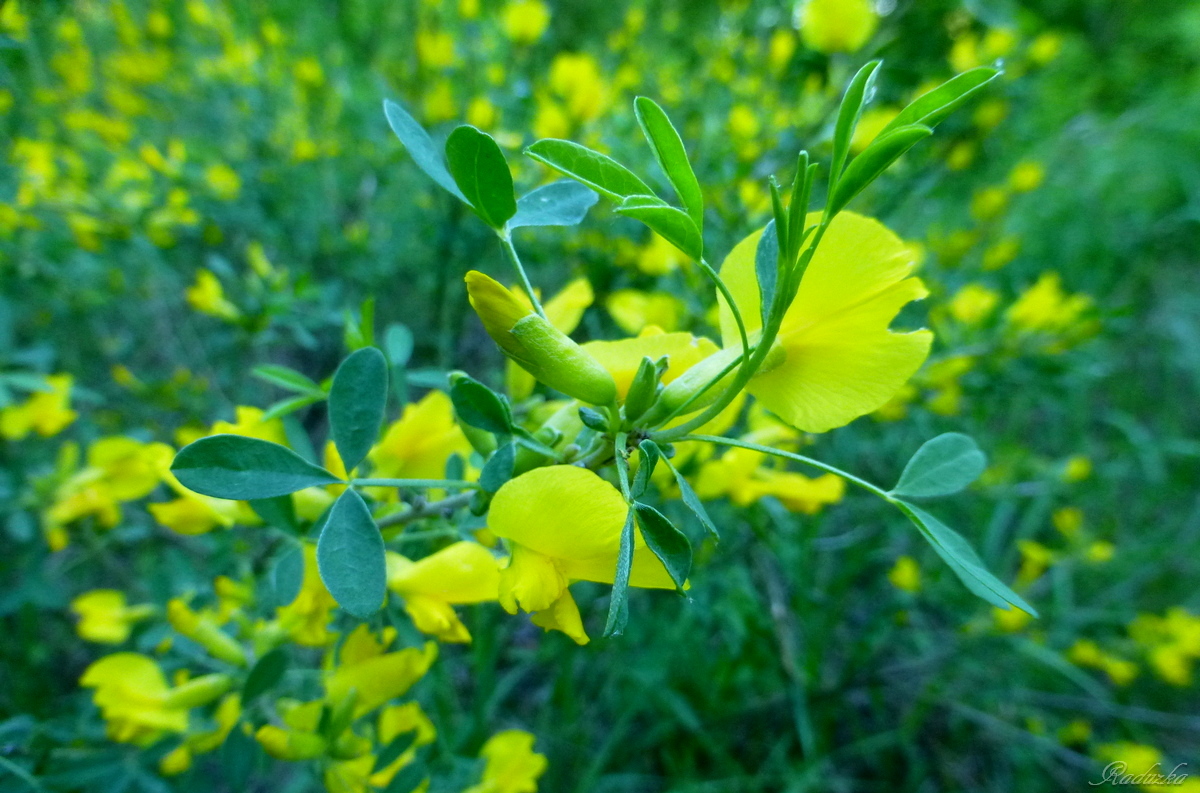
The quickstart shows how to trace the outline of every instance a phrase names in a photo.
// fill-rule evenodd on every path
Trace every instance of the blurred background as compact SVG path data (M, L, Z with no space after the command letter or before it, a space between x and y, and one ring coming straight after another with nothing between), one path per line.
M79 634L73 599L104 587L149 604L212 587L213 576L262 581L266 539L247 528L193 532L143 505L170 492L62 494L99 439L116 436L180 446L217 422L244 422L246 406L277 406L289 395L251 370L276 363L323 381L348 349L387 337L403 400L418 400L456 368L502 388L504 362L468 308L462 275L473 268L509 277L492 233L420 173L385 123L382 100L398 100L438 138L460 122L479 126L503 144L522 193L551 177L520 150L540 137L565 137L606 152L662 186L632 114L633 96L650 95L666 108L686 141L708 205L706 245L714 262L770 216L767 176L789 180L800 147L828 162L832 111L853 71L872 57L885 61L854 145L861 149L911 97L960 71L1000 62L1006 73L871 187L853 208L881 219L914 246L930 297L904 310L898 327L931 327L938 337L928 364L890 405L846 428L801 440L811 454L878 482L892 481L913 449L940 431L968 432L990 456L983 481L939 510L1043 616L996 611L972 596L888 506L841 491L792 501L740 493L733 464L696 473L724 541L700 546L689 599L638 592L626 636L599 640L608 587L580 585L577 599L596 640L582 648L485 603L462 612L474 643L443 646L438 664L413 692L438 728L440 753L473 757L488 734L508 726L529 730L548 759L542 791L1082 791L1115 759L1137 768L1188 763L1200 788L1200 587L1200 5L1169 0L686 2L682 0L431 0L237 3L225 0L6 0L0 8L0 477L0 790L322 790L320 776L258 755L240 779L215 755L183 774L160 776L154 752L112 743L79 675L107 649ZM626 337L653 326L716 337L713 295L693 265L643 227L599 205L578 228L519 231L521 254L545 295L585 277L594 293L575 338ZM322 407L282 406L289 441L321 448ZM146 652L162 644L170 628L141 624L128 644Z

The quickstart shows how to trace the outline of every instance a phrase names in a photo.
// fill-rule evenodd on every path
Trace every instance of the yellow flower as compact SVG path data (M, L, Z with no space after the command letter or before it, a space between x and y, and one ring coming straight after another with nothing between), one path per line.
M235 422L218 421L213 424L210 434L232 434L264 440L286 446L288 442L282 421L278 419L263 420L264 410L250 406L236 406L235 411Z
M1028 54L1031 60L1040 65L1044 65L1054 60L1062 49L1063 39L1059 33L1047 32L1039 35L1030 43Z
M422 649L411 648L366 658L355 663L341 664L325 679L326 700L333 703L342 702L353 693L355 697L354 714L356 718L364 715L406 692L416 682L424 676L437 656L437 645L433 642L427 642Z
M1044 180L1045 171L1042 165L1035 161L1023 161L1014 166L1008 177L1009 187L1015 192L1029 192L1039 187Z
M950 301L949 308L951 315L958 321L968 325L978 324L986 319L996 307L999 301L999 294L983 285L976 283L971 283L961 288Z
M470 271L466 277L470 301L488 333L506 355L547 386L591 404L608 405L616 398L616 388L611 377L595 359L547 320L534 313L527 304L495 280L477 271Z
M550 21L550 8L540 0L510 0L504 7L501 13L501 22L507 37L515 43L524 45L535 42L543 35Z
M982 266L985 271L992 271L997 270L1005 266L1015 259L1019 253L1021 245L1019 237L1012 235L1006 235L987 248L983 253Z
M1052 522L1056 530L1066 538L1073 538L1078 536L1084 523L1084 516L1082 510L1077 507L1064 507L1055 511L1052 516Z
M771 70L775 72L782 72L789 64L794 54L797 44L795 36L792 31L785 28L779 28L773 32L768 45L768 60Z
M1021 631L1034 618L1020 609L1001 609L993 606L992 616L997 629L1003 632L1014 633Z
M167 617L172 627L180 634L202 646L212 657L239 666L246 665L246 654L240 643L219 628L224 620L220 614L210 609L205 609L198 612L191 609L183 599L175 598L167 603Z
M888 574L888 579L896 588L909 593L915 593L921 590L921 571L919 565L913 557L905 555L898 558Z
M497 600L499 584L499 562L487 549L477 543L462 540L415 562L395 553L388 553L388 587L404 599L405 608L418 629L445 642L470 642L471 636L451 607L455 604L468 604Z
M850 147L852 153L856 154L865 149L898 114L900 109L898 107L883 105L869 108L863 112L852 138Z
M977 191L972 199L970 207L972 216L978 221L985 222L999 217L1004 211L1007 206L1009 198L1009 193L1006 187L988 187Z
M195 756L211 752L219 748L239 722L241 714L240 696L236 694L227 694L213 711L212 720L217 724L213 729L189 734L179 746L163 757L158 768L162 774L168 776L180 774L189 769Z
M46 377L47 391L34 393L23 403L6 407L0 410L0 435L9 440L22 440L33 430L43 437L50 437L57 434L74 422L78 414L70 408L70 393L73 383L72 375L60 374Z
M480 783L469 788L465 793L536 793L537 781L547 768L547 760L544 756L533 751L535 738L532 734L518 730L508 730L492 736L480 750L480 755L486 762Z
M648 275L660 276L670 273L687 263L688 259L669 242L657 234L651 233L651 237L648 243L639 250L635 259L635 264L640 271Z
M490 129L495 125L498 113L494 104L485 96L477 96L471 100L467 108L466 115L467 123L484 130Z
M444 476L446 464L451 455L458 454L465 458L471 454L471 446L455 420L451 401L446 393L437 390L428 392L419 402L406 405L400 418L386 428L382 440L370 451L369 458L376 476L390 478L440 478Z
M297 81L303 85L310 87L320 86L324 81L324 72L320 63L316 58L309 56L297 60L293 66L292 72Z
M581 645L588 641L577 607L567 587L572 580L613 583L621 534L629 509L622 496L613 486L588 469L561 465L537 468L505 483L493 498L487 527L496 535L509 540L513 552L508 567L500 572L499 602L511 614L519 609L538 613L533 621L545 628L562 630ZM675 589L675 583L637 531L629 584L633 587Z
M136 653L119 653L99 659L86 669L80 681L82 686L96 689L93 698L107 724L107 735L112 740L147 747L168 732L185 733L188 725L188 708L171 703L169 699L170 690L162 672L152 659Z
M616 385L617 399L623 401L645 356L654 361L666 356L669 364L659 380L665 385L672 382L694 365L718 351L716 345L707 338L693 336L687 332L665 333L655 326L648 326L635 338L612 341L595 341L586 343L581 347L607 371Z
M872 35L877 23L877 18L869 0L808 0L801 11L800 24L802 38L809 48L825 53L854 52L860 49Z
M784 354L782 361L758 373L746 389L770 411L801 430L821 433L883 406L919 368L927 356L933 335L927 330L894 334L887 326L904 304L928 295L919 278L908 277L915 265L910 247L876 220L845 211L834 219L804 274L796 297L783 320L777 341ZM749 333L757 335L761 327L759 293L753 264L760 230L743 241L728 255L721 272L741 312ZM722 300L720 322L725 353L741 347L732 314Z
M1092 462L1086 455L1074 455L1067 460L1063 470L1062 477L1065 482L1073 483L1085 480L1091 476L1092 470Z
M316 560L316 550L313 544L305 543L303 547L304 559L304 570L302 584L299 594L290 604L277 608L276 617L280 625L298 645L318 648L327 644L337 635L328 631L328 625L332 611L336 606L336 602L327 590L320 577Z
M1111 542L1105 541L1095 541L1089 546L1086 555L1089 562L1096 563L1103 563L1111 560L1115 552L1115 547Z
M422 65L431 69L440 69L450 66L455 62L454 39L452 35L446 32L423 31L417 33L416 46L418 57Z
M685 310L680 300L669 292L646 292L634 289L623 289L611 294L604 305L618 326L627 333L636 334L648 326L655 326L667 331L673 331L679 326L682 314Z
M563 138L570 134L571 128L571 122L562 106L553 99L540 93L536 99L536 109L531 126L533 134L539 138Z
M207 184L217 198L223 201L232 201L239 196L242 184L240 177L236 171L227 165L223 164L214 164L205 170L205 179Z
M222 285L216 275L206 268L202 268L197 271L195 284L185 290L185 297L189 305L195 310L205 314L230 321L238 320L240 313L237 307L225 298Z
M1135 777L1156 771L1155 766L1161 766L1163 759L1161 752L1152 746L1137 744L1128 741L1097 746L1095 752L1098 759L1105 764L1120 763L1122 769L1121 774ZM1154 787L1159 790L1159 785Z
M71 603L70 608L80 618L76 629L79 636L86 641L107 644L121 644L127 640L135 623L151 616L154 611L153 606L145 605L131 607L127 605L124 593L117 590L97 589L79 595Z
M602 76L599 64L591 54L562 52L555 56L550 68L548 83L550 90L562 100L570 116L578 122L589 121L599 116L607 106L609 92Z
M1049 332L1066 330L1077 322L1083 313L1091 307L1091 299L1084 294L1067 295L1063 292L1058 272L1049 271L1042 274L1036 283L1024 292L1007 310L1006 317L1009 323L1019 330L1035 332Z

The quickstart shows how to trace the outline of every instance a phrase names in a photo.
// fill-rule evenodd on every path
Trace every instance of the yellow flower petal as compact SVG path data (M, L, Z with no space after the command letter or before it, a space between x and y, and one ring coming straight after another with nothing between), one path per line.
M548 609L535 613L530 620L535 624L547 630L557 630L566 634L578 644L583 645L587 644L590 640L584 629L578 608L569 590L565 588L561 595Z
M326 681L326 694L329 701L338 702L348 696L352 690L357 692L355 715L360 716L403 694L427 672L437 655L437 644L428 641L423 649L410 648L376 657L353 665L337 669Z
M454 604L478 603L497 599L500 565L490 551L478 543L463 541L451 545L416 562L412 562L397 554L388 554L388 587L402 595L421 594Z
M624 398L644 357L650 357L653 361L668 355L668 368L661 379L664 384L671 382L692 366L717 351L717 346L707 338L693 336L689 333L663 333L650 330L635 338L612 341L594 341L582 345L611 375L617 386L619 400Z

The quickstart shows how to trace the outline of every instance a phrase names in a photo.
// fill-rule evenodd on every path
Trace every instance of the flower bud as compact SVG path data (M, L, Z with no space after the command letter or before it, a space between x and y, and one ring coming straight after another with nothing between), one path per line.
M240 643L224 632L209 618L193 611L181 599L173 599L168 603L167 612L168 619L173 628L181 634L204 647L213 658L243 667L246 663L245 652Z
M470 301L488 333L506 355L544 384L559 391L589 404L608 405L616 399L617 391L613 378L597 360L543 318L531 311L511 292L495 280L477 271L470 271L466 277Z
M201 706L209 703L231 690L233 686L233 680L229 675L221 674L210 674L193 679L170 690L164 702L165 706L169 708L188 709Z
M295 761L315 759L325 754L327 746L326 741L316 734L283 729L277 726L268 724L259 729L255 737L266 753L272 757L282 760Z
M661 421L684 404L734 362L741 353L740 345L720 350L694 365L677 378L665 386L658 399L638 424L651 426ZM739 370L735 367L698 397L690 402L684 412L689 413L702 409L715 401L729 385ZM763 374L777 367L786 357L786 352L780 344L775 342L755 374Z

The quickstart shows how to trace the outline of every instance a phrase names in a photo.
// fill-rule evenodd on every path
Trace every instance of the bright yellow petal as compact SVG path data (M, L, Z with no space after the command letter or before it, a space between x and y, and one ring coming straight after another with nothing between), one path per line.
M514 544L512 556L507 567L500 572L499 601L503 608L511 614L517 613L519 607L527 611L540 611L548 608L566 589L569 582L554 559L519 544Z
M425 674L437 656L437 644L428 641L423 649L410 648L376 657L354 665L337 669L326 681L327 699L334 702L341 701L354 689L357 693L355 713L360 716L403 694Z
M543 305L547 320L560 331L566 334L573 332L578 325L584 312L593 302L594 294L591 284L586 278L579 278L570 282L558 293Z
M435 637L440 641L448 643L470 643L471 636L453 609L447 602L431 597L415 594L405 594L404 599L405 610L412 619L414 624L421 632Z
M580 645L586 645L590 640L584 629L577 605L568 589L564 589L559 598L548 608L533 615L530 621L548 631L555 630L563 632Z
M586 343L582 346L610 373L616 383L620 399L624 398L644 357L650 357L653 361L668 355L668 368L663 374L662 383L669 383L695 364L718 351L717 346L707 338L695 337L688 333L664 333L652 331L634 338L615 341L598 341Z
M476 542L462 541L451 545L416 562L410 562L397 554L388 554L388 586L401 595L420 594L454 604L478 603L497 599L500 564L489 550Z

